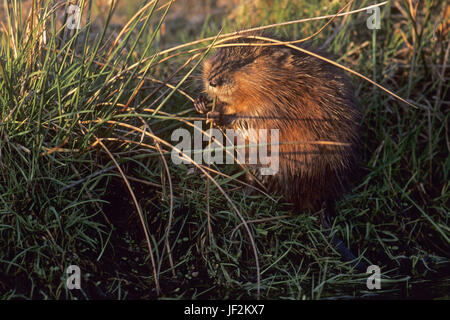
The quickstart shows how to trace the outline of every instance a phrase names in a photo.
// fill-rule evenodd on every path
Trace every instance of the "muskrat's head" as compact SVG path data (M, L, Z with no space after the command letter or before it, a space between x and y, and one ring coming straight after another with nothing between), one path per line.
M203 64L203 82L206 93L212 98L216 98L225 103L232 103L246 96L256 94L270 89L271 80L276 81L277 75L282 68L283 70L283 65L292 54L288 47L281 48L277 46L256 46L247 44L263 44L264 42L250 38L237 39L229 42L239 44L234 46L224 47L217 49L214 55L205 60Z

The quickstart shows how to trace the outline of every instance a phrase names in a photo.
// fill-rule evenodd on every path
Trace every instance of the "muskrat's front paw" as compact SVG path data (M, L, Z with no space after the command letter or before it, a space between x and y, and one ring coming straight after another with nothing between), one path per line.
M209 111L206 115L206 123L212 123L214 125L218 124L220 121L220 117L221 119L220 113L216 111Z
M194 102L194 106L197 112L201 114L205 114L207 112L207 108L206 103L207 105L207 99L202 95L200 95L200 96L196 98Z

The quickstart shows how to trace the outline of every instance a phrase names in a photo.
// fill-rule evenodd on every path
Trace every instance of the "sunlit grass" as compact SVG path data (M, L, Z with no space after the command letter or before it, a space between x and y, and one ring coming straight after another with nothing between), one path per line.
M174 165L170 159L172 130L184 126L193 133L190 123L201 118L193 110L192 101L201 90L198 65L220 37L242 28L334 14L344 7L337 2L278 1L262 5L249 22L245 7L228 16L208 17L194 35L182 28L166 35L174 22L166 17L177 7L169 1L146 1L124 26L123 32L110 28L111 8L101 27L89 18L91 1L84 1L82 29L70 32L60 19L62 7L52 12L53 1L47 1L45 16L34 0L35 16L20 21L20 1L11 1L0 30L0 298L76 299L179 298L255 298L260 287L261 298L302 299L366 297L448 297L449 237L449 110L447 65L449 42L437 32L436 22L444 5L429 1L410 7L407 2L390 2L381 8L381 30L367 30L365 11L336 18L311 40L335 54L335 61L363 75L418 107L411 107L354 75L353 79L364 116L362 123L362 168L353 190L339 204L333 229L355 253L362 254L368 263L380 265L383 273L382 290L373 293L365 288L367 274L359 274L335 252L315 215L296 213L275 194L272 199L260 192L246 193L242 168L236 166ZM301 39L316 33L329 19L321 19L270 28L287 39ZM65 269L75 263L82 269L82 291L65 289ZM351 11L371 4L369 0L350 5Z

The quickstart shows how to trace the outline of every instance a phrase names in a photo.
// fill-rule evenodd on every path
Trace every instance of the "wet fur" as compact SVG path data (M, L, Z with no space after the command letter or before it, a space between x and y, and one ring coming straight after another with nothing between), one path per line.
M299 142L330 141L350 144L347 146L340 146L309 144L281 144L279 148L279 172L272 176L261 176L260 178L266 186L280 192L299 209L317 211L325 204L334 203L348 187L357 166L359 139L358 129L361 116L350 83L341 70L321 60L287 47L273 46L236 46L217 49L215 54L204 62L202 78L206 92L210 100L216 99L215 111L220 115L217 124L229 128L246 130L250 128L259 129L279 129L280 142ZM253 39L243 39L241 43L259 42Z

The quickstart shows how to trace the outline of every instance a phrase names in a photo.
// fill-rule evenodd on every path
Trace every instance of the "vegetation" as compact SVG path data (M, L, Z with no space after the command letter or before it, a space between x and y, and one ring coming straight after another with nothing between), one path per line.
M192 100L201 92L200 62L226 34L236 30L334 14L343 9L347 2L327 1L251 1L232 10L204 7L205 17L193 28L188 28L172 15L178 8L175 1L144 1L120 27L111 23L118 10L98 10L92 0L78 0L82 18L80 29L71 29L73 14L66 11L66 2L32 0L26 10L22 1L3 1L0 33L0 299L141 299L168 298L201 299L256 298L272 299L415 298L449 298L450 277L449 178L450 170L449 113L449 7L442 1L390 1L381 6L380 29L367 29L367 10L337 17L318 19L270 27L273 32L289 39L301 39L313 35L311 42L334 53L338 62L407 100L410 106L356 75L352 75L364 116L362 122L362 169L353 189L338 205L332 232L338 234L353 252L362 256L365 263L379 265L382 272L382 290L371 291L366 288L367 274L356 271L349 262L343 261L320 226L317 213L292 213L292 207L277 196L245 191L244 169L237 165L208 166L197 163L174 165L170 156L173 147L172 132L181 126L193 132L192 121L202 119L194 110ZM66 268L77 264L82 272L81 290L66 289ZM351 1L343 12L368 7L371 1ZM96 12L106 12L100 23L92 17ZM242 217L247 223L250 235L246 230Z

